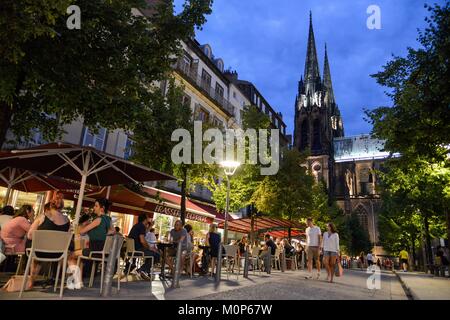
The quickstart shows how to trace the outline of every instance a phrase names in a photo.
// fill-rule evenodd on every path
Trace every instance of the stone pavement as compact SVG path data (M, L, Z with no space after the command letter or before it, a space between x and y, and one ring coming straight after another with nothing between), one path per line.
M414 300L450 300L450 278L438 277L428 274L416 272L405 272L397 271L396 273L400 280L409 292Z
M123 280L121 284L121 291L117 293L117 280L113 284L112 296L106 299L140 300L180 300L243 299L318 299L399 300L407 299L400 283L394 274L385 272L381 273L381 290L368 290L366 283L368 276L365 272L345 270L344 276L336 279L336 283L330 284L325 281L326 273L323 269L321 280L306 280L304 271L288 271L283 273L274 270L270 276L264 273L254 275L250 271L250 279L245 279L240 275L238 281L235 275L231 275L227 281L226 273L222 274L222 280L219 286L215 285L214 279L210 277L181 277L179 289L171 289L169 281L163 282L158 279L154 281L151 289L148 281L131 281L127 283ZM84 288L80 290L65 290L63 300L90 300L105 299L99 296L99 284L97 281L92 288ZM52 288L42 289L37 288L32 291L24 293L24 299L59 299L58 294L53 292ZM18 299L18 293L6 293L0 291L0 300L9 299Z

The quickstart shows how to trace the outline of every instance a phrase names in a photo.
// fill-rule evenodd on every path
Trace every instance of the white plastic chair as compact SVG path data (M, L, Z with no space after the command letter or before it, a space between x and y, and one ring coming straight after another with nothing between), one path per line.
M236 245L224 245L225 253L223 256L226 262L227 274L227 279L229 279L229 275L231 268L231 266L233 263L238 265L237 279L238 279L240 270L240 266L238 257L238 253L239 247Z
M280 249L278 248L276 248L275 253L271 258L273 263L274 263L274 267L279 269L280 271L281 269L280 253ZM270 251L270 248L269 249Z
M110 254L113 241L113 236L107 236L105 241L104 246L102 251L91 251L88 256L79 256L77 260L77 267L79 267L81 260L89 260L93 262L92 266L90 279L89 283L89 287L92 287L94 279L96 268L96 262L101 263L101 276L100 293L102 293L104 276L105 264L107 261L108 255ZM120 285L120 276L119 278L119 287ZM118 265L118 269L120 269L119 267Z
M126 278L127 283L128 281L128 277L131 269L132 261L135 259L142 259L143 264L146 259L151 259L151 265L150 278L151 278L150 282L152 282L153 278L154 258L153 256L146 256L144 252L135 250L135 243L134 239L130 238L126 238L126 249L125 258L129 258L129 263L128 268L125 272Z
M55 293L58 284L58 280L62 263L62 268L60 292L60 298L62 298L65 282L68 254L68 250L72 237L72 233L68 232L41 230L34 230L32 237L32 245L25 271L22 287L18 297L21 298L26 285L29 272L32 261L53 262L58 262L57 273L54 288ZM50 253L61 254L61 256L56 258L41 258L36 256L36 253Z
M250 259L251 259L253 267L253 273L255 276L256 272L256 269L258 269L260 275L261 275L260 260L259 254L260 250L261 249L257 246L256 246L252 248L251 255Z

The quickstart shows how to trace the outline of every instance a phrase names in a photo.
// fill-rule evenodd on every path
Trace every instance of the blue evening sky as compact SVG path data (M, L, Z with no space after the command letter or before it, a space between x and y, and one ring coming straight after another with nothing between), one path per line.
M343 117L346 136L370 132L372 126L363 120L364 115L363 108L391 105L390 100L384 95L384 88L380 87L370 75L377 72L393 55L405 55L407 46L417 47L417 28L423 29L426 25L424 19L429 12L423 8L424 3L441 3L445 1L401 0L214 0L213 10L202 30L197 32L197 39L201 44L210 43L214 56L223 58L226 67L238 71L239 78L253 82L276 111L282 111L288 134L293 132L294 118L294 104L298 82L304 71L309 21L309 10L312 10L314 31L321 75L323 74L324 46L327 42L330 66L335 96ZM381 10L381 30L369 30L366 25L368 5L378 5Z

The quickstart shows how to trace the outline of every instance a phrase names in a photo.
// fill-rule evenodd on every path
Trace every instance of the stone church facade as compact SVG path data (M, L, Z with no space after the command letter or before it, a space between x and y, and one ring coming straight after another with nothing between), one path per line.
M312 21L311 14L304 73L298 84L298 91L295 101L295 123L293 147L302 152L309 152L307 163L308 169L315 177L317 181L324 181L329 191L329 196L335 199L345 214L357 213L362 226L369 234L370 239L375 245L374 250L376 254L382 254L382 248L377 246L378 241L377 218L381 205L380 197L377 191L377 178L375 173L381 166L388 153L380 151L383 147L383 141L374 139L369 135L364 135L345 137L343 121L334 96L330 69L326 45L323 68L323 77L321 77Z

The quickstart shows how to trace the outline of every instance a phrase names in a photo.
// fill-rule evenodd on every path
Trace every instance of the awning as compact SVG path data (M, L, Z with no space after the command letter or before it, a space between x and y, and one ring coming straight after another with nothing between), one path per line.
M36 171L48 175L52 175L77 181L80 181L80 198L77 203L75 219L75 224L78 224L82 204L81 199L83 198L86 184L101 186L105 186L161 180L175 180L176 178L158 171L142 166L98 150L94 148L64 143L50 143L52 144L41 145L33 148L18 150L12 150L11 154L5 153L0 154L0 167L4 167L8 166L23 169Z
M61 178L46 176L42 174L26 170L9 167L0 169L0 186L7 188L5 200L5 205L7 204L10 196L11 189L13 189L25 192L33 192L33 193L46 191L79 188L79 185Z
M254 225L254 231L258 233L281 232L287 231L289 228L294 229L304 230L307 226L305 224L297 222L284 219L280 219L265 217L259 217L255 218ZM228 230L247 234L251 232L251 218L244 218L233 220L228 222ZM224 222L219 223L219 228L224 228Z
M181 195L158 189L151 187L144 187L143 191L156 201L149 204L149 206L153 212L179 217L181 214ZM216 217L215 213L216 213L215 209L212 207L207 208L207 206L191 200L192 199L186 198L186 219L207 223L213 223Z

